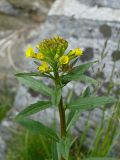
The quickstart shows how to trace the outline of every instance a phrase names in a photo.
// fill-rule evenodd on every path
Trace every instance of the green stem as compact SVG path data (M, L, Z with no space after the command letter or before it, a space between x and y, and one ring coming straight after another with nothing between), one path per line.
M65 108L64 110L62 95L60 101L59 106L59 110L60 122L61 134L61 138L64 138L66 135L66 130L65 117Z
M64 110L62 95L58 106L59 108L60 124L61 136L61 138L65 138L66 134L66 128L65 115L65 108ZM61 160L66 160L62 157L61 155Z
M61 138L65 138L66 134L66 126L65 113L65 109L63 103L63 99L61 95L60 101L58 105L59 111L60 122L60 126ZM61 83L60 78L57 70L55 73L54 71L55 79L55 83L57 87L58 85L61 86ZM66 160L62 157L61 155L61 160Z

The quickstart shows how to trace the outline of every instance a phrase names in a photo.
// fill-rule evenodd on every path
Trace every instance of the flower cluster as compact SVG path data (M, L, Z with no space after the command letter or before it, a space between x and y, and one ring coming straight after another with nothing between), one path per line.
M44 74L44 73L48 73L53 72L55 67L59 68L57 69L63 68L63 66L69 66L71 61L72 60L77 57L83 55L83 51L79 48L77 48L66 53L65 52L68 46L68 42L64 39L61 37L57 36L52 38L43 40L43 41L36 46L37 52L37 54L32 47L29 47L26 52L26 57L29 58L34 58L42 63L41 64L38 68L39 71Z

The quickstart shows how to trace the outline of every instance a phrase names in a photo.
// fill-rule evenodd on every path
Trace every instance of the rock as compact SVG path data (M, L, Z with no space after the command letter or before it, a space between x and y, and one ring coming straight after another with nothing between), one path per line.
M6 1L1 0L0 3L0 20L1 18L0 25L0 45L1 49L0 54L0 58L2 63L0 65L0 76L2 76L6 75L10 78L12 74L13 76L13 69L18 71L20 66L22 67L21 70L24 69L25 71L25 68L23 64L21 65L18 61L25 56L23 56L24 54L27 47L25 41L28 40L27 44L32 43L30 42L34 36L34 41L38 35L38 30L35 30L37 25L40 25L40 23L36 23L35 21L39 21L43 15L44 19L45 18L50 7L52 3L52 0L50 1L37 0L33 2L34 1L29 1L25 0L20 2L21 1L13 0ZM21 55L20 45L23 45L24 51L23 50ZM20 54L15 54L17 49L17 53L20 52ZM22 59L22 64L23 62L24 64L24 60ZM16 65L20 65L19 67L16 67ZM25 65L27 61L25 59L25 61ZM30 18L32 15L33 19ZM14 47L14 52L13 49L13 45ZM16 41L17 43L14 42Z
M0 160L6 160L7 146L7 144L9 140L11 137L11 133L9 129L8 130L8 125L10 128L10 126L9 122L5 121L4 122L0 124ZM7 123L7 127L6 125Z
M108 62L107 63L102 74L104 74L104 78L106 82L108 81L111 74L112 67L113 63L111 54L116 50L118 43L119 35L118 37L118 32L120 27L120 23L118 22L114 22L110 21L104 22L104 18L102 21L85 19L77 18L70 17L70 14L68 17L59 15L53 15L55 14L55 10L54 6L58 5L58 8L60 8L59 4L61 3L58 0L54 5L49 14L51 14L43 25L39 27L36 27L25 29L17 34L15 34L15 37L13 36L8 44L9 44L10 48L9 52L10 56L6 59L7 57L5 56L9 53L4 54L1 52L2 61L1 66L1 72L6 69L6 73L10 75L12 74L15 69L19 71L36 71L36 67L34 64L34 62L26 59L24 54L25 50L26 49L28 44L33 44L33 46L41 40L47 37L50 37L57 34L62 36L68 40L70 42L69 49L73 48L80 47L84 49L86 54L85 55L84 59L80 59L83 61L94 60L100 58L100 54L104 45L106 37L106 34L104 37L104 32L103 28L101 31L101 26L105 26L105 25L109 26L110 29L109 34L109 39L108 44L106 50L108 54L104 61L102 65L106 62ZM82 89L81 90L81 85L79 82L79 85L75 88L78 88L76 92L80 94ZM98 65L97 64L95 68L94 66L94 71L95 72L90 75L94 75L97 71L98 69ZM117 68L119 68L119 59L116 64L116 73L118 72ZM114 74L114 81L119 81L119 79L116 74L115 76ZM7 63L8 59L12 63ZM78 4L74 4L73 7L77 5ZM87 57L86 53L90 55ZM65 3L63 7L65 7ZM71 8L67 8L67 10L69 9ZM63 12L64 14L67 12Z
M44 13L46 11L46 7L48 7L48 9L51 5L53 1L54 0L48 0L50 1L46 0L35 0L30 2L29 0L21 0L23 1L15 0L8 0L11 4L18 8L21 8L25 10L31 11L34 10L32 11L39 10L37 11L42 10Z
M25 18L19 17L19 19L15 17L11 16L7 16L7 15L1 13L0 16L0 30L16 30L27 27L28 26L33 26L31 25L35 23L34 22L27 18Z
M95 1L97 0L79 0L80 3L85 4L89 6L93 6L91 7L95 6L100 7L107 7L116 9L120 9L120 1L116 0L101 0L103 1L99 0Z
M27 45L32 44L33 47L44 38L49 37L56 35L64 36L69 42L69 49L73 48L80 47L85 51L84 57L80 59L79 63L83 62L92 61L100 59L101 55L106 39L109 38L106 49L105 51L109 53L107 55L104 59L100 66L97 63L92 70L91 68L88 73L92 76L97 77L104 80L104 84L108 84L114 62L115 59L116 61L116 65L115 72L113 81L119 83L119 69L120 65L119 56L117 60L116 60L115 56L118 45L119 38L118 34L120 29L120 19L118 15L120 14L120 10L111 8L107 8L107 6L102 7L94 6L92 3L91 5L83 4L82 1L74 0L64 0L66 1L57 0L54 4L49 13L47 20L40 26L28 27L14 34L13 33L5 33L9 35L8 36L7 40L1 39L1 49L0 56L1 58L0 71L3 75L3 70L6 70L6 75L13 75L14 71L17 70L17 72L32 71L36 71L36 67L33 61L25 59L25 52ZM14 105L13 114L14 115L24 109L28 105L37 101L40 99L46 98L36 93L20 84L20 88L19 86L18 89ZM91 112L90 125L91 127L88 133L88 138L85 143L90 145L95 133L94 128L100 123L101 117L101 109L97 109ZM46 123L51 123L54 116L58 118L56 111L50 110L49 109L45 111L37 114L32 117L38 120L42 120ZM89 113L85 111L79 119L74 129L74 134L82 133L85 128L85 124ZM64 90L64 97L66 96L72 86L77 97L79 96L85 88L85 85L79 82L74 85L72 84L67 86ZM20 2L13 0L8 0L17 8L25 10L34 10L30 5L29 8L26 4L27 1L23 1L22 5L19 4ZM108 88L103 85L102 89L99 94L105 93L105 89ZM98 69L103 67L105 63L105 68L98 75ZM46 84L51 84L48 79L43 81L48 83Z
M46 0L37 0L33 1L25 0L21 1L17 0L1 0L0 3L0 30L12 30L19 29L23 28L27 26L31 26L36 25L36 24L44 21L46 17L50 7L51 7L53 0L48 1Z
M120 11L119 9L116 9L105 7L92 6L86 5L79 0L71 0L69 4L69 0L65 0L64 2L59 0L57 0L54 4L51 10L50 9L49 15L62 15L70 17L72 16L76 18L88 19L92 20L105 21L113 21L120 22L120 17L119 19ZM116 7L118 3L118 8L119 6L118 2L117 0ZM86 0L85 2L90 2ZM109 5L110 3L109 4L109 0L108 0ZM96 1L95 1L96 3L98 2ZM100 2L103 3L103 1ZM110 1L113 1L111 0Z
M1 160L5 160L5 155L6 145L1 136L0 137L0 158Z
M88 12L85 16L81 15L81 11L79 8L79 12L76 8L77 6L81 7L82 4L78 2L80 1L75 1L70 3L69 4L67 0L65 2L61 1L56 1L49 13L49 16L46 21L41 27L37 28L37 32L41 33L34 42L34 44L43 39L47 37L50 37L54 35L58 35L62 36L67 39L70 43L69 45L69 49L73 48L80 47L85 51L85 56L80 61L86 62L90 60L93 61L97 59L100 59L101 55L106 39L108 39L109 38L106 49L107 55L104 59L101 65L101 68L105 62L105 67L103 71L98 75L98 64L94 66L93 71L94 69L94 74L92 70L89 71L92 77L93 76L98 76L101 78L100 74L101 75L106 83L108 82L111 74L112 69L112 65L114 64L112 53L117 49L119 37L118 35L120 26L120 23L118 18L116 14L113 19L111 14L110 17L100 17L94 16L95 12L97 11L92 8L90 9L94 11L94 13L92 12L91 16L90 17ZM88 137L85 143L87 146L91 144L91 139L93 139L95 134L95 127L99 124L101 119L102 113L101 109L95 109L95 110L91 112L90 122L89 122L91 127L90 128L88 132ZM80 116L79 120L76 124L74 130L75 135L76 133L77 135L79 131L79 134L83 132L85 128L86 119L87 119L89 113L85 112ZM51 123L51 121L53 116L53 111L51 110L47 110L42 114L43 113L34 116L33 118L40 120L42 119L46 123L47 123L43 117L44 117L45 114L48 120L49 118ZM85 88L85 85L82 84L78 82L73 88L77 96L79 96ZM116 70L115 68L116 73L114 76L114 82L118 82L119 81L119 77L117 76L119 72L118 68L120 67L119 58L116 62ZM105 89L106 88L102 87L102 90L99 91L99 95L105 93ZM66 86L66 88L64 88L65 93L64 95L65 97L69 90ZM119 10L115 10L113 14L119 13ZM108 12L107 8L103 8L106 10L103 14L103 15ZM99 11L102 13L103 10L100 10L97 7L99 13ZM16 100L15 106L17 107L18 105ZM111 13L113 10L111 7L110 9ZM21 95L22 95L22 92L18 91ZM89 54L89 56L86 55ZM32 99L31 97L30 100Z
M50 8L53 1L54 0L48 0L50 1L44 0L35 0L30 2L29 0L25 0L21 1L17 0L8 0L13 6L19 9L22 9L23 12L28 12L28 13L31 17L32 18L36 21L39 22L44 20L48 12L49 8Z
M1 0L0 3L0 12L8 15L18 15L19 13L19 9L15 9L12 4L11 4L6 0Z
M26 47L27 47L25 42L27 39L27 44L31 43L31 40L36 37L37 37L38 33L39 32L34 29L33 31L33 28L37 28L35 26L40 25L42 21L44 21L46 17L50 7L52 3L52 0L50 1L28 1L24 7L25 1L19 1L19 6L15 5L15 1L4 0L0 0L0 49L1 47L0 54L0 88L3 88L3 80L4 82L7 78L7 84L11 90L15 92L18 84L14 75L15 71L16 69L16 71L20 69L25 71L27 67L28 69L31 68L26 66L28 63L30 67L31 62L30 63L26 61L24 52L25 52ZM7 150L7 144L8 142L11 138L11 133L9 129L15 126L11 121L11 119L7 118L10 116L6 116L8 117L2 122L4 123L0 123L0 160L6 160ZM23 50L21 55L21 51L20 46L23 45ZM23 59L25 59L25 66L23 65L24 61ZM19 50L20 54L17 53L19 52L15 50ZM35 93L29 92L32 93L35 97ZM16 112L17 109L12 112ZM28 6L30 8L25 8ZM16 44L14 43L17 42ZM17 65L18 67L15 66Z

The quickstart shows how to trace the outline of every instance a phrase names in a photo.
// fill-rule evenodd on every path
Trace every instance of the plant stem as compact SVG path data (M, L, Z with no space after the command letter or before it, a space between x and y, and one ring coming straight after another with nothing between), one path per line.
M61 138L64 138L66 135L66 126L65 122L66 124L65 119L65 108L64 110L62 95L60 101L59 106L59 110L60 122L61 136Z
M65 108L64 110L62 95L58 106L59 108L60 124L61 136L61 138L65 138L66 134L66 128L65 115ZM61 155L61 160L66 160L62 157Z
M65 109L63 103L63 99L61 95L60 101L58 105L59 112L60 122L60 126L61 138L65 138L66 134L66 126L65 113ZM55 83L57 87L58 85L61 86L60 78L59 75L58 71L56 72L54 72L55 78ZM66 160L62 157L61 155L61 160Z

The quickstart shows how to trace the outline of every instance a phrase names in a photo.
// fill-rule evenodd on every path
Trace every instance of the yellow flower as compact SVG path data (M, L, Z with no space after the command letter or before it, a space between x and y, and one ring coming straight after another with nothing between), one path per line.
M72 54L73 52L76 56L80 56L83 55L83 51L79 48L74 49L76 50L72 50Z
M37 55L36 53L36 58L40 60L44 59L44 57L43 53L38 53Z
M29 57L34 58L35 57L35 53L33 48L31 47L29 47L26 52L26 57L29 58Z
M43 62L41 66L38 67L38 70L43 73L46 72L50 71L48 70L50 69L48 64L44 62Z
M63 55L62 58L61 56L59 60L60 64L67 64L69 61L69 57L67 55Z

